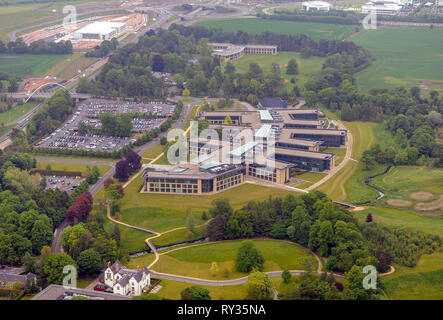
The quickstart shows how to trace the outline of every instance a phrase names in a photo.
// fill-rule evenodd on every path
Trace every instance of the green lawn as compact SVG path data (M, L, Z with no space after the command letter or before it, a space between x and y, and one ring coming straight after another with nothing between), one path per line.
M245 298L246 294L246 284L239 284L241 285L227 286L210 286L198 285L204 288L210 292L211 300L241 300ZM161 280L160 285L162 287L157 294L163 299L176 300L181 300L180 292L186 288L191 286L194 284L182 282L170 280Z
M200 228L194 228L193 237L188 237L189 233L188 227L184 229L181 229L166 233L159 237L152 239L151 242L153 245L157 247L171 245L169 244L174 244L191 240L194 240L200 238L201 236Z
M77 163L73 163L51 162L42 162L38 161L37 165L37 169L44 170L46 170L48 165L51 167L51 170L59 170L63 171L74 172L78 171L81 172L85 172L87 169L87 165L91 168L95 166L97 166L100 172L100 176L102 176L111 169L111 167L106 165L100 165Z
M427 87L443 85L443 61L442 57L443 49L443 28L404 27L386 28L379 28L375 30L365 30L352 37L352 41L368 49L377 59L372 66L360 72L356 75L358 82L362 89L367 90L373 88L394 88L398 86L410 86L423 84Z
M90 157L86 157L71 155L59 155L43 153L33 152L33 154L36 158L53 159L68 159L79 160L96 161L111 162L115 162L119 161L117 159L107 158Z
M145 244L145 239L153 235L148 233L130 228L120 225L119 224L120 233L121 237L120 244L123 251L130 253L142 251L148 248L146 242ZM114 228L115 223L107 219L107 228Z
M210 195L192 195L141 193L139 191L143 184L143 178L139 176L125 188L125 196L120 202L123 221L159 231L163 231L169 229L185 225L187 212L193 214L199 219L202 212L211 208L213 200L217 198L225 198L229 199L232 206L237 209L251 201L262 200L266 199L270 196L277 197L283 197L289 194L297 194L297 193L285 190L251 184L243 184L225 191Z
M423 255L418 262L417 266L411 268L395 265L396 272L391 275L382 278L385 288L385 292L390 299L399 300L426 300L430 299L435 300L443 300L443 270L441 266L443 265L443 252L438 252L430 255Z
M305 34L317 41L323 38L331 39L340 38L344 38L349 35L354 31L355 27L351 25L345 25L321 23L299 22L282 21L276 20L252 19L240 18L238 19L218 19L208 20L197 23L197 25L204 26L209 28L214 27L223 27L225 32L234 32L241 30L248 33L257 34L264 32L273 32L283 34Z
M22 116L28 112L34 107L38 104L33 102L29 102L21 105L17 105L13 107L9 110L0 114L0 123L6 124L11 122L17 119Z
M350 160L346 165L329 180L316 189L322 191L335 200L354 202L358 202L375 199L378 195L377 191L364 185L364 181L367 177L384 170L385 166L378 165L369 171L365 170L364 165ZM363 151L369 148L376 140L375 133L375 123L367 122L343 122L346 127L352 134L354 143L352 153L352 159L359 160Z
M32 76L37 76L45 74L49 69L61 61L67 58L67 55L61 55L53 54L43 55L21 54L0 54L0 71L9 73L19 77Z
M120 215L123 222L160 232L165 231L180 226L186 225L188 213L185 211L180 211L168 208L169 207L153 207L143 206L141 207L135 207L122 210ZM194 215L196 223L200 222L199 218L201 215L197 212L189 212ZM152 203L152 205L157 205L156 203Z
M238 278L246 275L235 270L234 266L237 252L241 244L242 240L234 240L215 243L205 244L173 251L161 256L158 262L152 267L155 271L167 273L173 273L186 276L221 280ZM259 249L265 259L264 271L274 271L286 269L292 270L296 269L298 270L303 268L301 263L303 258L310 257L315 260L314 256L304 249L300 248L296 244L284 241L261 239L259 240L252 240L257 249ZM214 277L211 273L210 269L212 262L216 262L219 268L219 273L218 271ZM225 277L222 272L225 266L231 267L231 272L228 277Z
M443 237L443 219L427 217L422 216L403 210L391 208L368 207L364 210L355 212L356 217L362 222L364 221L368 213L371 213L375 222L389 226L396 227L403 227L407 229L433 234L437 234L441 237Z
M143 164L144 163L148 163L152 160L156 158L157 156L163 152L164 146L159 144L156 145L147 150L141 155Z
M296 85L302 90L303 90L305 84L312 76L314 74L320 71L325 58L313 56L309 58L301 58L300 53L290 52L279 52L276 56L262 55L246 55L240 59L233 62L234 66L238 69L244 72L248 72L250 63L254 62L258 64L263 70L267 74L270 70L271 63L276 63L280 65L281 74L284 79L286 87L290 87ZM289 60L294 58L296 59L298 66L298 75L286 75L286 66ZM295 78L295 84L290 83L291 78Z

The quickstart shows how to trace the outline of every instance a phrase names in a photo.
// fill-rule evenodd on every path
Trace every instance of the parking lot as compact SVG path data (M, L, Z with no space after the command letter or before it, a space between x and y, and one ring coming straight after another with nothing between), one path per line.
M79 184L85 180L84 178L77 176L43 176L46 178L47 184L46 189L59 189L63 191L65 191L69 194L73 192L73 191Z
M163 121L168 117L172 115L175 110L175 105L158 102L142 103L95 100L93 101L87 101L79 105L65 123L49 136L44 138L36 144L37 147L77 149L99 151L106 151L110 152L120 149L127 144L136 140L129 137L117 137L94 135L79 135L78 130L79 122L84 122L96 128L100 128L101 124L98 118L99 114L108 113L114 114L125 113L138 114L132 120L132 132L143 132L148 131L160 126Z

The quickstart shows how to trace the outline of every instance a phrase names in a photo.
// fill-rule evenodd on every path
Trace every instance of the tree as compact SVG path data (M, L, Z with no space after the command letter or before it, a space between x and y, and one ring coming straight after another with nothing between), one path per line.
M27 273L32 273L37 274L38 270L38 267L36 259L28 252L26 252L23 259L24 265L24 272Z
M92 204L93 202L92 195L88 192L90 191L86 191L79 195L73 202L66 212L66 218L72 222L78 222L84 220L89 214L92 208Z
M114 179L110 178L107 178L104 182L104 188L107 189L111 184L115 184L115 183Z
M163 135L160 139L160 144L162 145L166 145L167 143L167 138L164 136Z
M254 272L249 275L246 285L247 289L247 293L246 300L270 300L273 298L274 290L273 282L272 281L268 274L260 272Z
M124 159L126 159L128 163L129 169L130 175L141 168L141 157L135 152L132 151L125 154Z
M165 64L162 56L157 54L158 55L154 55L153 59L152 70L156 72L162 72L165 66Z
M125 159L123 159L116 163L114 178L115 178L121 181L126 181L129 177L130 173L129 162Z
M259 250L255 247L252 241L248 240L242 242L240 247L237 253L236 263L236 267L237 271L246 273L251 272L255 268L259 270L263 270L263 265L265 261Z
M77 269L77 266L75 262L68 254L64 253L54 253L45 259L43 267L44 274L47 276L47 284L62 284L63 278L67 275L63 273L63 268L69 265L73 266Z
M227 114L224 120L223 124L227 125L231 125L233 122L230 116L228 115L230 114Z
M211 270L211 274L215 277L219 271L219 268L217 263L216 262L212 262L210 269Z
M211 298L208 290L199 286L191 286L181 291L181 299L184 300L211 300Z
M225 265L223 268L222 272L225 278L228 278L231 273L231 271L232 271L230 266L229 265Z
M368 170L372 169L375 164L375 161L373 155L367 150L365 150L362 155L362 157L360 161L365 164L365 170Z
M378 258L378 271L382 273L386 272L391 269L390 268L392 261L392 255L387 251L383 250L383 248L379 247L377 250L376 255L377 260Z
M79 273L83 275L92 275L97 273L101 270L103 266L101 260L100 254L96 251L93 249L88 249L86 250L81 252L77 259L77 263L79 267Z
M286 74L291 75L298 74L298 68L297 63L295 59L290 59L287 66L286 70Z
M281 276L284 283L290 283L292 278L292 277L291 273L287 270L285 270L283 271Z
M373 221L373 218L371 213L368 213L367 217L366 218L366 222L368 223Z
M191 96L190 95L190 90L188 89L184 89L182 92L182 96L187 97Z

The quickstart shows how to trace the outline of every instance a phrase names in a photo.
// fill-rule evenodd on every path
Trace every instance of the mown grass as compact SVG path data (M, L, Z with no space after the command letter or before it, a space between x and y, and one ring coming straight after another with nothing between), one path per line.
M186 216L190 213L195 215L197 223L203 211L209 210L212 206L212 202L217 198L227 198L233 207L237 209L251 201L263 200L271 197L283 197L289 194L297 194L296 192L246 183L219 193L210 195L170 194L141 193L139 192L143 184L143 178L139 176L125 188L125 197L120 201L122 221L148 228L152 228L156 231L162 231L176 227L184 226L186 221Z
M201 233L201 229L200 227L196 227L192 233L192 237L188 237L190 236L190 232L188 228L181 229L169 232L164 234L159 237L155 238L150 241L154 246L159 247L183 242L198 239L202 236Z
M270 72L271 63L276 63L280 66L281 76L283 77L285 86L289 91L296 84L303 91L305 83L312 77L312 75L320 71L325 58L313 56L309 58L302 58L300 53L292 52L279 52L276 56L262 55L264 56L256 55L246 55L240 59L233 62L235 67L243 72L248 72L250 63L255 62L263 69L264 73ZM296 59L298 66L298 75L286 75L286 67L289 60L294 58ZM290 83L291 78L295 78L295 84Z
M212 286L198 285L208 290L211 298L211 300L240 300L246 297L246 284L239 284L241 285L225 286ZM175 300L180 300L181 298L180 292L186 288L191 286L194 284L182 282L170 280L160 280L162 281L158 284L163 287L157 293L160 297L164 299Z
M359 84L363 90L382 87L391 89L400 86L404 86L409 87L414 85L425 84L427 88L443 84L443 60L440 55L443 51L443 28L405 27L388 28L379 28L358 33L352 39L353 42L366 48L377 58L372 66L360 72L356 75ZM409 40L414 38L414 42Z
M386 226L404 228L409 230L440 235L438 236L443 237L443 220L435 217L425 217L403 210L392 208L385 208L369 206L364 210L354 212L359 221L363 222L368 214L371 213L373 217L373 221Z
M210 28L215 27L223 27L225 32L235 32L239 30L253 34L258 34L264 32L273 32L281 34L305 34L317 41L323 38L332 39L339 38L343 38L351 34L355 30L354 26L348 25L330 24L324 23L294 22L274 20L252 19L239 18L237 19L219 19L205 20L196 24L199 25Z
M98 167L98 168L100 172L100 176L102 176L111 169L111 167L106 165L99 165L79 163L73 163L51 162L42 162L38 161L37 164L37 169L44 170L46 170L50 165L50 170L64 171L71 172L79 172L86 173L88 170L88 165L91 169L95 166Z
M241 245L242 240L235 240L216 243L200 245L186 248L171 252L161 256L159 260L152 268L156 271L166 273L173 273L186 276L220 280L227 279L233 279L248 275L237 271L234 268L237 252ZM286 269L290 270L297 269L302 269L302 259L309 257L314 260L316 259L307 251L299 247L295 244L284 241L261 239L259 240L252 240L257 249L259 249L265 259L264 271L276 271ZM214 276L210 270L212 262L216 262L219 269ZM232 272L226 277L223 273L223 269L228 265Z
M13 107L9 110L0 114L0 123L7 124L19 118L28 112L38 104L33 102L29 102L21 105L17 105Z
M443 252L439 252L428 255L423 255L420 259L415 267L411 268L395 265L396 270L394 274L381 278L385 288L385 292L390 299L397 300L426 300L430 299L435 300L439 300L443 299L443 271L442 267L443 263Z
M44 75L52 67L63 60L66 59L67 55L62 55L52 54L44 55L22 54L0 54L0 71L8 73L19 77L32 76L37 76Z
M120 233L120 246L123 251L129 253L137 252L145 250L148 248L146 242L145 244L145 239L153 235L146 232L141 231L137 230L121 225L119 225ZM107 219L106 229L113 230L115 225L115 223Z
M164 146L159 144L157 144L144 152L141 156L142 158L142 162L144 163L148 163L150 162L163 152L164 148Z
M55 65L49 69L46 73L46 75L58 77L64 79L69 79L79 74L79 69L82 73L92 64L99 60L98 58L93 58L85 57L83 52L76 52L71 55L65 55L66 58Z

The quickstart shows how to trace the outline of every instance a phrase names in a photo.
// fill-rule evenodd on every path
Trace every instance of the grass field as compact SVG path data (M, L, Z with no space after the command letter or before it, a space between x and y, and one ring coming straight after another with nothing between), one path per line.
M210 286L198 285L208 290L212 300L241 300L245 298L246 294L246 284L239 284L241 285L227 286ZM157 295L164 299L177 300L181 300L180 292L186 288L191 286L194 284L182 282L170 280L161 280L159 285L162 286Z
M435 300L439 300L443 299L443 270L441 266L443 265L443 252L439 252L429 255L423 255L418 262L417 266L413 268L402 267L395 264L396 272L389 276L383 277L383 281L385 288L385 292L390 299L399 300L425 300L430 299Z
M27 103L22 105L18 105L13 107L9 110L0 114L0 123L7 124L17 119L28 112L34 107L38 104L37 103L29 102Z
M65 79L69 79L77 75L79 70L84 71L88 67L100 59L96 58L91 58L85 57L83 52L77 52L70 55L66 55L64 60L61 61L49 69L46 73L46 75L55 76L59 78Z
M443 48L443 28L405 27L397 27L393 28L379 28L375 30L366 30L355 35L352 39L353 42L366 48L377 58L372 66L360 72L356 75L359 84L363 90L374 88L394 88L398 86L410 86L422 84L430 88L443 86L443 60L442 56Z
M144 152L141 156L142 158L142 163L148 163L154 159L161 153L163 152L164 148L164 146L157 144Z
M295 78L296 82L295 83L302 91L305 84L312 76L314 74L320 71L325 58L317 57L313 56L306 59L301 57L299 53L291 52L281 52L274 56L267 56L247 55L238 60L234 61L233 63L236 68L244 72L248 72L250 63L254 62L260 65L260 66L266 74L270 71L270 67L272 63L276 63L280 65L281 74L284 79L286 86L290 87L294 85L290 83L290 78ZM286 66L288 62L292 57L296 59L298 66L298 75L286 75Z
M46 169L49 164L51 168L51 170L57 170L73 172L72 171L86 172L87 170L87 165L91 168L95 166L97 166L100 172L100 176L102 176L111 169L111 167L106 165L95 165L91 164L91 165L80 163L73 163L51 162L40 162L40 160L37 164L37 169L43 170L47 170Z
M90 157L86 157L71 155L59 155L40 153L34 152L33 155L38 158L60 159L68 159L81 160L98 161L111 162L115 162L119 161L117 159L107 158Z
M378 195L377 191L364 185L364 180L371 175L383 171L385 167L380 165L376 166L370 171L365 170L364 165L350 160L337 174L316 189L324 192L333 199L344 201L357 202L374 199ZM343 122L347 129L351 132L354 142L352 153L352 159L359 160L363 151L369 148L376 140L375 133L375 123L367 122Z
M123 251L130 253L142 251L148 248L146 242L145 244L145 239L152 235L152 234L126 227L122 225L119 225L120 233L121 237L120 244ZM113 230L115 223L107 219L107 223L106 228ZM136 259L143 258L140 257Z
M335 159L335 166L337 166L343 161L346 154L346 148L327 148L322 152L334 153L336 154Z
M44 75L51 68L63 60L68 56L64 55L43 55L21 54L0 54L0 71L6 72L20 77L31 76L35 76Z
M174 227L183 226L188 212L194 214L199 218L202 212L212 207L212 201L217 198L226 198L230 200L231 205L235 208L239 208L249 202L259 199L264 200L270 196L277 197L283 197L288 194L296 194L294 192L251 184L244 184L213 195L189 195L167 194L139 193L139 191L143 183L143 178L139 176L125 188L125 197L120 202L123 221L130 223L130 221L140 223L144 223L145 219L151 218L151 222L161 229L156 230L154 226L147 223L143 226L152 228L156 231L160 231Z
M167 273L173 273L187 276L218 280L239 278L246 275L235 270L234 265L238 249L241 245L242 240L234 240L189 247L171 252L161 256L158 262L152 267L155 271ZM264 265L264 271L274 271L286 269L291 270L303 268L301 263L303 258L310 257L315 260L315 258L307 251L290 242L264 239L252 240L256 248L260 250L266 261ZM218 263L219 270L214 277L210 270L212 262ZM224 266L229 266L232 271L227 278L222 273Z
M164 234L159 237L152 239L151 242L154 246L158 247L165 246L172 244L193 240L197 239L201 237L201 233L200 232L201 228L194 228L194 235L192 238L188 238L188 232L189 232L188 228L184 228L186 229L181 229L170 232Z
M371 213L375 222L389 226L406 228L406 229L424 232L426 233L437 234L441 237L443 237L443 221L442 219L420 216L410 212L403 210L391 208L369 207L367 209L360 211L356 211L355 214L360 221L364 221L368 213Z
M332 39L337 38L344 38L351 34L354 30L354 26L348 25L331 24L323 23L295 22L273 20L255 19L218 19L208 20L197 23L199 25L211 28L212 27L223 27L226 32L234 32L241 30L248 33L257 34L264 32L273 32L283 34L296 34L298 33L305 34L317 41L322 38Z

